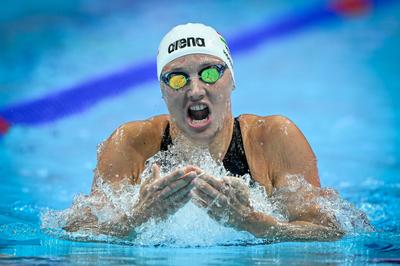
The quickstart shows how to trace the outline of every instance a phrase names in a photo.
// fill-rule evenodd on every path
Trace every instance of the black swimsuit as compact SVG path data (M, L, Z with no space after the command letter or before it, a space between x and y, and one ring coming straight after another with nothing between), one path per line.
M232 175L241 176L245 174L250 174L250 172L246 157L245 152L243 145L242 137L239 123L238 118L234 118L234 127L231 142L227 152L223 160L223 164L226 170L228 170ZM164 131L164 134L161 142L160 151L167 151L169 146L173 143L169 131L170 125L168 123Z

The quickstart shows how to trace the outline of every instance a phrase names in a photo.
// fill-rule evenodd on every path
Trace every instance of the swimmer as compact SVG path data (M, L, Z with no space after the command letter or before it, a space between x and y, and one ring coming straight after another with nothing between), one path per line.
M303 176L311 187L320 188L316 157L305 137L292 121L282 116L260 116L249 114L233 117L231 109L231 94L235 86L235 80L231 55L224 38L211 27L200 24L188 24L176 26L160 42L157 59L157 73L163 98L169 111L169 115L160 115L147 120L127 123L118 128L104 143L98 157L98 162L92 188L92 196L99 192L96 181L100 178L113 186L122 184L127 181L131 184L141 184L138 201L132 207L130 215L122 214L112 222L100 222L90 209L85 210L85 219L69 220L64 228L71 232L87 229L103 234L119 236L126 236L134 232L135 228L151 220L162 220L172 215L190 201L207 210L207 215L214 219L238 230L246 231L258 238L273 239L277 241L330 241L340 239L344 233L334 216L322 212L318 204L312 204L314 198L336 193L331 190L314 190L321 193L308 193L306 199L311 204L303 204L290 189L284 191L292 185L288 177L295 175ZM190 165L174 170L162 178L158 164L153 164L151 175L141 182L140 177L145 168L145 161L161 150L167 150L179 136L183 136L193 145L207 147L213 159L224 166L232 175L221 179L208 174L206 169L201 169L197 166ZM245 174L250 174L252 180L265 188L268 197L279 191L279 196L287 206L289 220L285 223L252 208L249 198L249 188L237 180Z

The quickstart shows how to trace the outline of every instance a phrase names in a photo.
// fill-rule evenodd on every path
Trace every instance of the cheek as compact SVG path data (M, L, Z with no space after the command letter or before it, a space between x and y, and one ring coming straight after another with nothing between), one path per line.
M231 95L230 91L229 91L225 89L221 89L220 91L216 93L214 97L216 105L217 104L224 104L231 101L230 100Z
M166 93L164 99L170 113L181 113L182 111L182 103L183 99L182 95L179 94L179 95L175 92Z

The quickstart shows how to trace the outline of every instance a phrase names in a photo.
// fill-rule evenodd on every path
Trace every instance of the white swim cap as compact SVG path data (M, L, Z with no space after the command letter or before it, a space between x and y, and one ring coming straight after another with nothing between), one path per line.
M158 80L160 80L161 71L165 65L179 57L190 54L206 54L216 56L226 63L231 72L234 81L233 64L229 49L225 40L220 34L211 27L198 23L189 23L187 24L179 25L175 27L164 36L159 46L157 58L157 70Z

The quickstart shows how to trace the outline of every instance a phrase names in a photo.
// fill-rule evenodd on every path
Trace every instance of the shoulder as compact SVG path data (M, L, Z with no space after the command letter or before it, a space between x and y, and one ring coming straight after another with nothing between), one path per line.
M266 158L269 162L272 179L275 184L278 177L288 174L300 174L304 176L307 181L316 186L320 186L316 162L316 158L314 153L306 138L297 126L289 118L279 115L267 116L247 115L248 114L239 116L239 121L241 126L243 139L246 147L250 151L254 151L258 157Z
M245 144L249 147L253 147L261 152L262 149L264 153L269 153L274 157L278 156L278 153L283 153L292 152L296 147L305 146L309 146L303 134L291 120L286 117L279 115L265 116L261 116L249 114L243 114L238 119L240 124L242 136Z
M162 136L167 125L169 121L169 115L158 115L145 120L137 121L132 121L121 125L113 132L108 141L112 142L117 145L120 143L129 144L133 145L148 139L156 138Z
M124 131L128 134L133 135L137 135L137 136L145 134L149 131L164 129L167 124L169 121L169 115L159 115L147 119L145 120L133 121L123 124L116 129L113 134L117 133L119 131Z
M135 154L138 156L145 158L150 156L157 152L160 147L163 134L166 127L169 122L169 115L159 115L145 120L128 122L118 127L107 140L103 142L99 151L99 158L106 154L111 155L114 157L118 155L125 156Z
M290 135L288 133L295 134L301 134L300 130L297 127L290 119L284 116L278 115L265 116L261 116L250 114L243 114L238 117L239 122L242 130L250 134L256 134L260 136L258 137L274 135L278 137L282 137Z
M113 182L118 182L125 178L130 178L136 183L143 169L145 161L159 150L164 130L169 120L169 115L162 115L150 118L146 120L126 123L117 128L108 139L101 144L98 153L97 173L96 177L101 176L105 180ZM92 186L95 187L95 181Z

